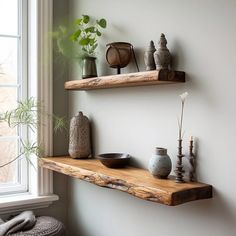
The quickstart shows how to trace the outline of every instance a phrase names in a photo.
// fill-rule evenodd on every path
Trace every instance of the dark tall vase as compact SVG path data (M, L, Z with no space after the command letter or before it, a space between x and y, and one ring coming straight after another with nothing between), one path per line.
M82 65L82 78L84 79L93 77L97 77L96 59L96 57L88 57L90 56L83 58Z

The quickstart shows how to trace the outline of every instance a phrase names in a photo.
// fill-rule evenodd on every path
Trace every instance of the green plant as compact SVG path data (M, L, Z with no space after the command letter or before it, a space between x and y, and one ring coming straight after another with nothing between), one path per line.
M59 117L53 114L48 114L43 111L43 105L32 97L23 101L18 102L17 108L0 114L0 122L6 122L10 128L21 127L23 126L29 129L34 133L39 125L45 125L40 123L41 116L47 116L52 118L54 122L54 132L61 131L67 127L67 122L65 117ZM22 158L26 158L29 163L33 165L30 159L32 155L34 155L39 158L43 156L43 148L38 144L34 141L32 141L28 138L25 140L20 139L20 152L18 156L6 163L0 165L0 168L10 164L18 159Z
M95 56L95 53L98 46L98 39L102 34L100 30L101 29L105 29L107 25L107 23L105 19L95 20L95 22L91 20L91 18L87 15L81 15L83 16L75 21L76 28L75 32L71 35L70 39L74 42L78 42L78 43L82 50L83 54L83 56Z
M61 54L66 58L68 59L76 57L75 51L73 43L70 39L70 37L74 29L72 29L72 26L59 25L53 33L52 31L52 36L54 40L55 43L54 46L55 51L59 54Z

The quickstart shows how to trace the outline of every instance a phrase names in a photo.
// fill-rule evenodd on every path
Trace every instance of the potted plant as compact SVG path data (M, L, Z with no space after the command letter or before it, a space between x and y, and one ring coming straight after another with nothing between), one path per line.
M95 64L96 56L96 50L98 46L98 38L102 35L101 30L106 28L107 24L106 20L102 18L102 19L97 20L93 21L88 15L81 15L83 16L75 21L76 29L70 37L70 39L74 42L78 42L79 47L81 51L80 52L80 57L82 60L82 77L83 79L91 77L96 77L97 75L96 62Z

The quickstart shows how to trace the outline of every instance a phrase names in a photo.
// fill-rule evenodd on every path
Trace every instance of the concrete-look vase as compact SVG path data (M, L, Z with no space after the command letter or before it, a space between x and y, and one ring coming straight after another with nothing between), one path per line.
M172 165L170 157L167 154L167 149L163 148L157 147L155 153L156 154L153 154L149 162L149 164L148 168L151 174L161 179L166 179L170 173L172 168Z
M79 112L78 114L71 119L70 126L70 132L69 149L69 153L72 158L88 158L91 154L91 148L90 129L90 124L89 119L85 116L84 116L82 112Z
M169 69L170 64L171 60L171 55L167 47L166 48L167 42L167 41L164 34L161 34L161 36L158 44L158 48L154 53L154 58L157 70L162 69Z

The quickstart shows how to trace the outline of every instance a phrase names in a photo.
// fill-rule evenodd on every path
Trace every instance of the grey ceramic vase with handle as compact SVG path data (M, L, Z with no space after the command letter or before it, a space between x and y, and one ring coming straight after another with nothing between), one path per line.
M82 112L80 112L70 120L70 130L69 149L69 155L73 158L88 158L91 154L91 148L90 129L90 124L89 119L85 116L84 116Z
M148 168L151 174L158 178L162 179L166 179L170 173L172 168L172 165L170 157L167 154L167 149L159 147L157 147L155 151L155 154L153 154L149 162Z

